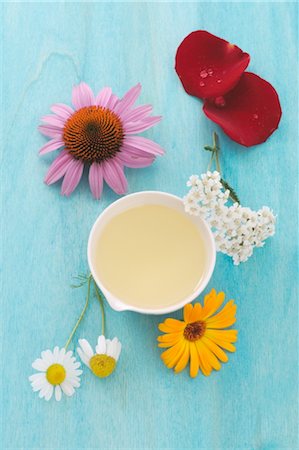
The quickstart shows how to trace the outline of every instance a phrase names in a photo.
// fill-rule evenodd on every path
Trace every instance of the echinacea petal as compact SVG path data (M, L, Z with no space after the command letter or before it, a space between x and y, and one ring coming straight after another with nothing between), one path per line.
M141 136L125 136L123 143L123 145L127 148L135 149L140 150L153 155L162 155L164 154L164 150L156 143L152 141L151 140Z
M47 174L45 178L45 183L49 185L54 183L64 176L66 172L69 165L74 159L67 151L63 150L62 150L60 154L58 156L53 162L48 170Z
M64 128L65 124L65 120L56 115L46 115L41 118L41 122L45 122L44 123L61 129L62 130Z
M235 87L250 61L250 56L235 45L203 30L198 30L188 35L182 42L177 50L175 68L186 92L191 95L201 98L209 98L223 95Z
M69 196L75 189L79 183L83 173L84 165L83 161L79 160L72 160L68 166L62 183L61 191L62 195Z
M39 127L38 125L38 130L44 135L51 138L54 138L62 140L62 136L63 134L62 129L52 125L40 125Z
M128 135L137 133L142 132L152 127L153 126L157 123L161 121L162 117L163 116L151 116L153 117L149 117L145 118L139 122L129 123L124 125L124 129L126 134Z
M110 101L112 95L112 89L109 87L104 87L97 95L95 101L95 105L100 106L104 108L107 107Z
M128 111L122 115L122 119L124 124L125 125L130 122L138 122L148 116L152 111L152 105L147 104L149 105L142 105Z
M89 172L89 183L91 191L95 199L99 199L101 197L103 186L103 173L102 168L100 164L96 162L93 162L90 167Z
M49 141L40 149L39 154L42 155L43 155L56 150L64 146L64 142L60 139L52 139Z
M66 121L74 112L74 110L69 106L62 103L59 103L52 105L50 109L53 112L60 117Z
M128 152L124 151L121 151L116 158L122 164L126 167L133 168L142 168L150 166L155 160L155 157L151 155L149 156L136 156L132 155Z
M95 101L94 96L94 95L91 89L85 82L81 82L80 84L73 87L72 96L72 102L76 109L77 110L81 109L81 108L93 105Z
M102 165L103 171L103 175L106 182L117 194L121 195L127 192L127 181L124 172L123 166L118 162L113 159L105 161Z
M248 147L259 144L266 141L269 137L278 127L282 115L278 94L272 85L265 80L252 73L247 72L242 75L238 84L234 89L219 100L209 101L204 102L203 110L207 117L219 125L228 136L233 140L244 146Z
M130 89L118 103L114 109L115 113L119 114L120 116L125 112L132 107L139 95L141 91L141 85L139 82L138 84Z

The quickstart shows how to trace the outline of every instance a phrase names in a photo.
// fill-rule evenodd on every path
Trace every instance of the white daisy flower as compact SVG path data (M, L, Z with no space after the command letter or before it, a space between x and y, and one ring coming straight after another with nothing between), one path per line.
M98 336L98 342L95 349L96 353L95 354L89 342L85 339L79 339L79 345L81 346L76 349L83 363L86 364L95 375L101 378L107 377L115 370L116 364L119 358L121 350L121 344L115 336L113 340L106 339L104 335Z
M41 358L36 359L32 364L32 367L40 372L32 375L29 378L33 391L38 392L39 390L39 397L49 401L55 391L55 399L60 402L63 392L68 396L72 396L75 392L75 388L80 387L80 380L79 376L82 374L82 370L78 370L81 365L72 354L74 353L71 351L66 352L65 348L60 349L57 345L53 351L47 350L41 352Z

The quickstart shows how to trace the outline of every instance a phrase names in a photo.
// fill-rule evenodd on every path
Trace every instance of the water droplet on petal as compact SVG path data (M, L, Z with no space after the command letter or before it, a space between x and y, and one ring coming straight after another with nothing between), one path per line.
M202 70L200 73L200 77L202 78L206 78L208 76L208 72L206 70Z
M208 69L208 75L211 76L213 75L213 71L210 67L210 69Z
M258 117L258 114L253 114L253 117L255 120L258 119L259 115Z
M205 86L205 83L201 81L199 84L202 88L203 87Z
M220 97L216 97L214 101L215 105L219 107L224 107L226 104L225 100L223 96L218 96Z
M222 81L222 79L218 79L217 82L217 83L221 83Z

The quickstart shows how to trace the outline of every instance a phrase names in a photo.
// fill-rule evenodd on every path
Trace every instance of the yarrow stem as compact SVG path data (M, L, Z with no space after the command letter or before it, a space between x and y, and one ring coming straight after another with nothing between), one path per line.
M91 286L91 282L93 281L94 288L96 295L97 298L100 304L102 315L102 333L104 336L105 326L105 320L104 303L103 299L95 282L91 274L87 275L89 276L83 276L75 277L80 280L80 284L76 286L71 286L75 288L82 287L87 281L87 292L85 304L79 317L64 347L66 349L67 349L74 335L82 320L84 316L89 303Z
M217 172L221 175L221 170L219 154L220 152L220 147L219 138L216 132L213 132L213 146L204 146L204 149L211 152L211 157L206 171L210 171L212 167L213 163L214 159ZM225 189L229 190L229 196L232 201L240 204L239 198L233 188L229 185L227 181L226 181L221 178L220 183L221 181L221 183Z

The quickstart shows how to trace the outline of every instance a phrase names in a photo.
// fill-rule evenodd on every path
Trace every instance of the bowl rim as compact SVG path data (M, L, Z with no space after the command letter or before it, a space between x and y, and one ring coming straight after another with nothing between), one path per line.
M161 315L179 310L189 303L196 299L206 287L210 280L214 270L216 261L216 247L213 234L209 226L205 220L197 215L197 217L202 223L209 237L210 243L211 261L202 282L194 292L183 300L174 304L161 308L143 308L128 304L115 297L115 295L105 288L97 275L93 265L91 253L92 251L92 243L99 223L109 214L111 210L120 203L124 203L134 197L140 197L144 195L156 195L170 198L177 201L183 202L182 198L166 192L151 190L146 190L129 194L111 203L99 214L92 227L89 234L87 248L87 257L88 263L93 279L104 295L111 308L117 311L132 311L144 314L157 315Z

